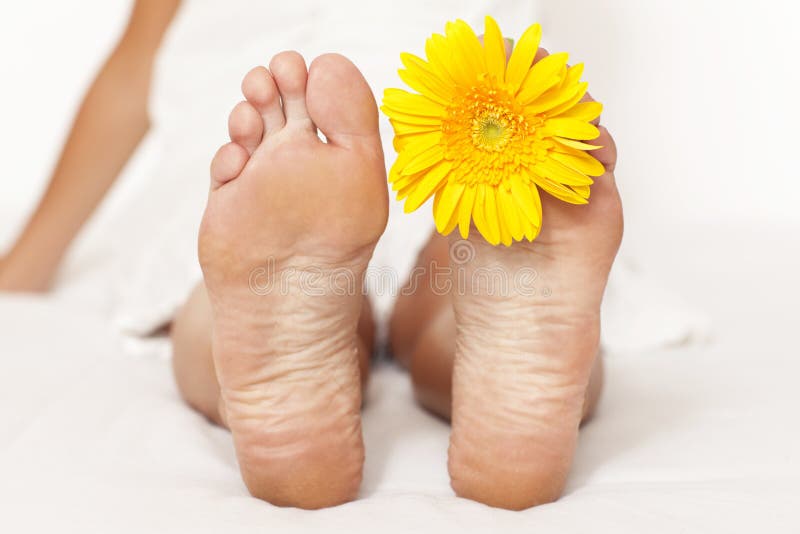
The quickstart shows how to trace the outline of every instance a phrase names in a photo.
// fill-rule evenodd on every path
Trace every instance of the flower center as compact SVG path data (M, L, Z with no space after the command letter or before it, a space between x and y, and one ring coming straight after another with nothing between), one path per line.
M442 122L442 141L444 145L444 157L452 163L450 180L460 183L481 184L496 186L508 180L512 175L521 174L528 162L534 161L541 150L536 131L540 123L532 117L525 116L522 109L506 91L487 83L480 83L455 98Z
M475 117L472 122L472 136L473 144L478 148L490 151L500 151L506 146L513 134L514 129L505 114L491 110L487 110Z

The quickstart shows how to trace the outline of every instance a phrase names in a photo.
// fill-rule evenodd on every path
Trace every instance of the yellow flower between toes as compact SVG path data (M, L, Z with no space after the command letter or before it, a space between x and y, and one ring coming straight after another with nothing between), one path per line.
M580 81L583 65L567 66L567 53L552 54L532 65L541 37L541 28L537 23L526 30L506 62L506 52L501 31L492 17L486 17L484 45L465 21L447 23L444 35L434 34L425 45L427 61L408 53L400 54L404 68L399 71L401 79L419 94L399 89L386 89L382 108L395 129L394 145L399 155L388 176L399 200L405 200L405 212L413 212L434 195L433 212L437 230L447 236L458 226L462 237L468 238L471 222L489 243L510 245L514 241L536 239L542 224L542 211L538 188L571 204L587 204L593 177L604 174L604 166L585 151L600 148L583 142L598 137L600 131L590 122L600 116L602 105L596 102L581 102L589 84Z

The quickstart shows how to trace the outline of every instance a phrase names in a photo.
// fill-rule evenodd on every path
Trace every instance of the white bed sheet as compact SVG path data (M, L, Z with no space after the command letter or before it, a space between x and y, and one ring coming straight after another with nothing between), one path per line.
M584 430L566 495L557 503L518 513L498 510L452 496L445 468L448 426L415 406L407 377L390 363L379 364L369 387L363 419L367 456L361 499L343 506L316 512L277 508L249 497L239 477L229 436L183 406L172 383L168 360L154 356L126 355L123 342L106 318L94 311L83 311L66 299L0 296L0 532L443 532L648 532L800 532L800 441L798 377L800 372L796 334L799 260L790 244L796 234L786 229L705 229L703 236L673 233L668 244L658 243L649 258L656 272L670 273L670 283L710 313L717 330L714 343L642 355L608 356L606 392L597 416Z

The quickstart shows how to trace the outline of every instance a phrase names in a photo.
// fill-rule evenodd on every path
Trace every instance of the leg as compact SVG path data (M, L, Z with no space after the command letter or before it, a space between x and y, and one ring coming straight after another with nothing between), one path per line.
M377 109L372 93L359 71L346 59L337 55L320 56L308 70L302 57L293 51L274 56L269 69L253 68L241 85L247 101L236 106L230 118L231 142L220 148L211 165L211 188L199 235L199 260L203 270L211 320L211 358L219 386L219 419L230 428L244 482L253 495L277 505L317 508L339 504L354 498L360 485L364 454L360 417L361 400L358 327L363 305L363 278L375 245L385 227L388 211L385 169L378 130ZM206 366L206 386L195 402L213 413L213 385ZM319 140L317 129L323 132L328 142Z
M212 356L211 345L213 324L208 296L203 284L199 283L177 315L172 325L171 334L173 349L173 369L177 385L182 396L189 405L215 423L221 426L228 426L223 419L224 411L220 405L220 389ZM366 385L374 343L374 323L369 301L365 298L358 326L358 357L362 388Z
M430 278L431 265L442 267L449 265L449 239L434 233L419 257L414 271L421 274L413 285L409 282L404 288L397 302L392 316L390 334L393 354L410 372L417 401L428 410L448 420L451 416L453 364L456 350L455 342L457 331L451 296L434 290ZM598 404L603 384L603 363L599 353L593 367L583 406L582 422L588 421Z

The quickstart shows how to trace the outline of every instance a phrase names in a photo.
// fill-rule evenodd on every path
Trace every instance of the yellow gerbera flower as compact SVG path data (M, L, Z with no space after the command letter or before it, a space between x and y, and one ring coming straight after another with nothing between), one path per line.
M471 221L488 243L510 245L512 241L535 240L543 220L538 187L566 203L587 204L593 177L604 174L604 166L585 151L600 148L583 142L598 137L600 131L590 122L599 116L603 107L598 102L581 102L589 84L580 81L583 65L568 66L566 53L552 54L532 65L542 34L538 23L525 30L507 62L504 41L497 23L487 15L483 45L469 25L460 20L446 24L445 35L435 34L426 42L427 61L408 53L401 54L400 78L420 94L398 89L386 89L382 109L389 117L395 132L394 146L399 155L388 176L399 201L405 199L405 212L415 211L434 194L433 212L437 230L447 236L457 225L463 238L469 235Z

